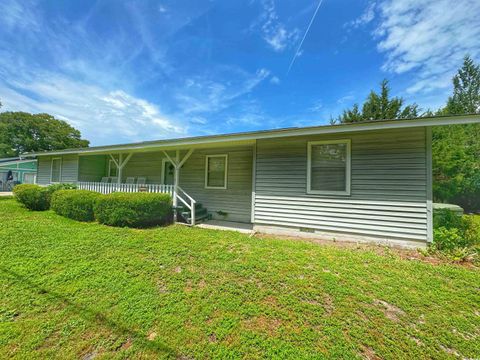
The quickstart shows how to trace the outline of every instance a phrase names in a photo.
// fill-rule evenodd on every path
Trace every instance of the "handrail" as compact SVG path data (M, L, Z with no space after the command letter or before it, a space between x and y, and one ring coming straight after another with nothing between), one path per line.
M174 196L185 204L190 211L191 219L191 226L195 226L195 208L196 200L194 199L179 186L176 186L176 191L174 191ZM186 201L179 195L179 191L183 193L184 196L188 198L189 201L190 199L190 205L188 205Z
M176 196L177 198L178 199L186 205L184 206L188 206L186 207L191 210L191 205L190 205L181 197L177 194Z
M194 199L179 186L177 186L177 189L181 191L191 202L196 203L196 200Z

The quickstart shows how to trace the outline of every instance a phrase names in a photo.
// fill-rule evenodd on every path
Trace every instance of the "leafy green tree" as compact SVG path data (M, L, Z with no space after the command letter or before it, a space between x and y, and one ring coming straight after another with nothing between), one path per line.
M397 119L411 118L418 117L419 107L415 104L409 105L404 107L404 100L399 97L390 98L390 92L391 90L388 83L388 80L384 79L380 85L380 90L379 94L372 90L363 105L361 112L358 104L353 105L352 109L343 110L342 115L336 120L341 123L352 123L370 120Z
M32 114L24 112L4 112L0 114L0 157L9 157L18 155L27 152L46 151L70 148L88 147L90 141L82 139L80 131L74 128L64 121L56 119L52 116L48 114Z
M480 124L471 124L467 125L456 125L433 128L432 158L433 162L433 188L435 201L450 202L458 204L468 211L480 211ZM446 106L437 113L440 115L454 115L480 113L480 65L476 65L470 57L466 55L462 66L452 80L453 84L453 95L449 97Z
M468 56L465 56L462 68L459 69L457 74L453 78L453 95L449 97L446 107L441 112L444 114L473 114L480 113L480 65L476 65L472 59Z

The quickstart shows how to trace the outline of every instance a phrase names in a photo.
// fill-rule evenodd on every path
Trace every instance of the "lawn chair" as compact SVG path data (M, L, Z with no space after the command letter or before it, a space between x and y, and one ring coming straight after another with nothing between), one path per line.
M135 178L133 177L127 177L125 183L128 184L134 184L135 182Z
M108 183L109 181L109 177L102 177L101 179L101 183Z
M118 177L110 177L110 182L113 183L117 183L118 181Z
M146 178L144 177L138 177L137 180L137 184L140 185L145 185L146 183Z

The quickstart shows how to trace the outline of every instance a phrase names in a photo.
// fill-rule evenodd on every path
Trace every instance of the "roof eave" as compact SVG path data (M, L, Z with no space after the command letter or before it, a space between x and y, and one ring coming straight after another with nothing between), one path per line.
M87 148L24 154L23 157L31 157L57 155L78 154L102 154L116 152L157 150L168 150L189 147L194 147L217 144L234 144L247 143L262 139L267 139L296 136L315 135L345 133L364 131L385 130L392 129L437 126L460 124L480 123L480 115L464 115L460 116L436 117L410 119L406 120L370 121L362 122L351 124L341 124L337 125L282 129L278 130L265 131L198 137L168 140L162 140L143 143L137 143Z

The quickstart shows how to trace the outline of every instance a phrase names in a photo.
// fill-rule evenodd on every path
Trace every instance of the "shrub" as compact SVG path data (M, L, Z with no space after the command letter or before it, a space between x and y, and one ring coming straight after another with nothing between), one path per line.
M480 242L480 227L475 221L472 216L465 215L459 216L452 211L447 209L440 209L435 211L433 225L434 223L434 245L437 250L446 251L450 251L457 248L465 248L474 246Z
M16 199L27 208L31 210L40 211L48 210L49 206L49 192L47 188L32 184L22 184L14 187L13 192Z
M57 184L53 184L48 186L47 188L50 195L59 190L64 190L77 189L77 187L75 184L63 183L59 183Z
M171 196L167 194L145 193L122 193L118 192L107 195L101 195L96 202L94 209L95 217L100 223L113 226L124 226L140 228L164 224L170 220L172 212Z
M71 190L58 190L54 192L51 198L51 209L55 211L58 214L65 217L80 221L94 221L94 205L100 194L96 192L85 190Z

